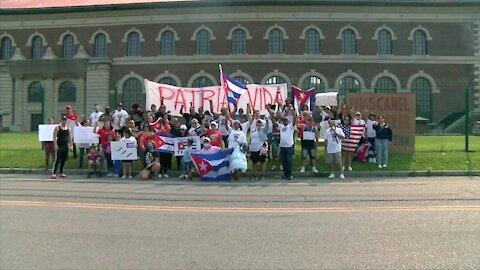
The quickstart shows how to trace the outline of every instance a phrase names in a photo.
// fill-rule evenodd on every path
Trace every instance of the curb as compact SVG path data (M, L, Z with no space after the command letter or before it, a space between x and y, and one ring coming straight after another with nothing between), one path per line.
M424 171L353 171L345 172L346 177L362 178L363 177L413 177L446 176L480 176L480 170L431 170L426 170ZM0 168L0 174L42 174L49 175L50 170L23 168ZM319 174L315 175L308 173L303 174L295 173L293 175L294 177L309 178L323 178L328 176L328 172L320 172ZM67 169L68 173L72 175L87 175L88 169ZM271 178L281 178L282 174L281 172L266 172L266 177ZM173 177L177 177L181 174L177 171L173 171L169 174ZM247 173L243 175L249 175Z

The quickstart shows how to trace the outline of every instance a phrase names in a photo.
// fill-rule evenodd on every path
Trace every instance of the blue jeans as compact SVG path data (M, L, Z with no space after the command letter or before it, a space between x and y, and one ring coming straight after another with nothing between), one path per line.
M291 147L280 147L280 155L282 163L283 170L284 176L287 180L288 179L292 177L293 163L293 146Z
M388 163L388 152L389 140L387 139L377 139L379 138L375 139L375 148L377 163L379 165L387 165Z

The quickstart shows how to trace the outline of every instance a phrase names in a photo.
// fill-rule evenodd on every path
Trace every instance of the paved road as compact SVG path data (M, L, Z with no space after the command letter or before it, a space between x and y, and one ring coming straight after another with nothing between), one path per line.
M401 268L418 269L480 269L480 177L359 179L331 182L325 180L301 179L289 183L273 180L264 183L240 182L233 183L169 182L148 182L72 179L53 182L39 175L0 175L0 269L266 269L397 269Z

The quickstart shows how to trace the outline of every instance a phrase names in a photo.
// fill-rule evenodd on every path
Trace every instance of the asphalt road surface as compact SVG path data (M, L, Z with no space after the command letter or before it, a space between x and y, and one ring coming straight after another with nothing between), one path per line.
M66 180L51 181L44 176L34 175L0 175L0 269L440 269L480 269L480 177L378 178L328 181L324 179L298 179L287 183L277 180L262 182L207 183L171 180L167 182L82 179L73 177Z

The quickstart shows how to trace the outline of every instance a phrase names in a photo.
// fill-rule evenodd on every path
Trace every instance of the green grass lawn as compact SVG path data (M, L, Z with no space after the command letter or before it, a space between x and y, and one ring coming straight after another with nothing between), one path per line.
M480 170L480 136L470 136L470 153L464 153L464 136L416 136L416 151L412 154L390 154L389 159L389 170L400 171L446 170ZM0 168L30 168L34 169L43 168L44 160L44 154L36 132L26 133L0 133ZM353 168L357 171L363 171L378 170L374 164L364 163L366 164L354 163ZM319 150L318 153L317 167L320 171L324 171L328 170L324 161L323 152ZM294 169L298 170L300 166L300 146L295 146L296 152L294 159ZM66 165L67 168L78 168L79 162L73 159L71 152ZM135 167L138 171L140 167L140 162L135 162ZM174 159L172 164L175 169L176 163ZM272 163L267 166L270 168Z

